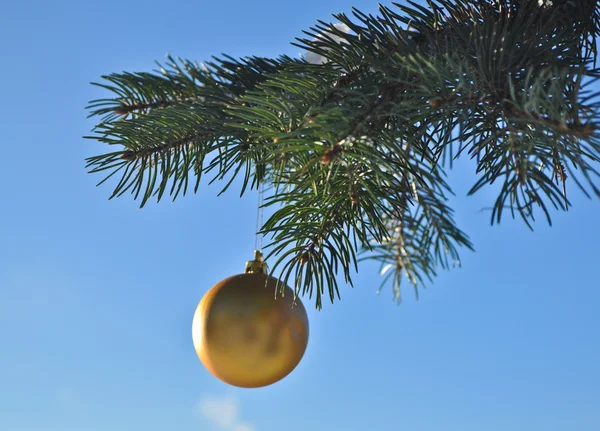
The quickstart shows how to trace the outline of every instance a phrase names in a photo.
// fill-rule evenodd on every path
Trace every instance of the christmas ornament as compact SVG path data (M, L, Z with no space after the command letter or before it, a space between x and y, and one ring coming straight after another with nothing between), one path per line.
M307 314L302 302L287 285L282 296L276 288L278 280L266 274L266 266L262 259L262 253L255 251L255 260L247 262L245 272L222 280L207 292L198 305L193 319L192 332L195 349L202 363L214 376L231 385L246 388L255 388L270 385L284 378L298 365L307 347L309 331Z

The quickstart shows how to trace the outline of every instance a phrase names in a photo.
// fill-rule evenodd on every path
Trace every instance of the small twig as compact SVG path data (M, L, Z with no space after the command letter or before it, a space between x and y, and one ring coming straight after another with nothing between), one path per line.
M151 148L147 148L139 150L127 150L119 157L124 160L131 161L141 158L147 157L157 153L164 153L173 150L178 147L185 145L196 139L203 139L211 135L209 133L204 133L200 134L189 135L171 142L161 144Z

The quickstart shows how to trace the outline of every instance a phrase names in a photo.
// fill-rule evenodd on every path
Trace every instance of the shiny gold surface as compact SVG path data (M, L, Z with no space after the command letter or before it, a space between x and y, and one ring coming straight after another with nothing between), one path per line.
M308 320L305 308L298 297L294 300L294 292L287 286L283 297L278 291L275 298L277 280L262 273L257 272L236 275L223 280L206 293L196 309L192 326L193 341L198 356L207 369L219 379L234 386L249 388L263 387L274 383L284 378L298 365L307 347L309 332Z

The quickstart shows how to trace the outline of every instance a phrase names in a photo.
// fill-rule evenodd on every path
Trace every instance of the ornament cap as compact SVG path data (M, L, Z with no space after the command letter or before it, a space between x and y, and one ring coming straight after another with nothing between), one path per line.
M263 253L258 250L254 250L254 260L246 262L245 273L260 273L267 274L267 268L266 263L262 261Z

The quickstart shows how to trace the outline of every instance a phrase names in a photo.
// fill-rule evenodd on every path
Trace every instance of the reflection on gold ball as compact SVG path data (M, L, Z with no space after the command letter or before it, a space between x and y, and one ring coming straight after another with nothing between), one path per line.
M284 295L275 291L278 279L256 272L236 275L223 280L206 293L200 302L195 313L192 326L193 341L197 354L204 365L214 376L231 385L246 388L255 388L270 385L286 377L299 363L307 347L309 332L307 313L299 298L294 299L294 292L286 286Z

